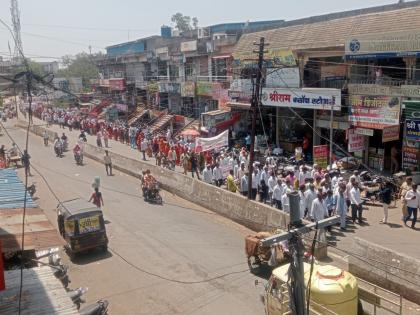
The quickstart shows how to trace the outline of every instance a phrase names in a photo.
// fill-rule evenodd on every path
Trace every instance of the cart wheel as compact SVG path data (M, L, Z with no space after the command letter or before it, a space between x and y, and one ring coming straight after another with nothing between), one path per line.
M257 257L253 256L252 256L248 258L248 265L251 273L254 274L259 274L261 271L261 262Z

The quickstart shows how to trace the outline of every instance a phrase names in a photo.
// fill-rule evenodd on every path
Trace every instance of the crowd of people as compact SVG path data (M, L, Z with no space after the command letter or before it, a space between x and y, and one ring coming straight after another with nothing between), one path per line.
M83 130L80 137L85 137L84 131L96 138L97 147L108 147L110 139L129 145L133 149L140 151L143 161L154 157L156 165L173 170L178 166L184 174L191 173L192 177L196 177L211 185L222 186L232 192L248 196L248 188L249 150L245 147L240 150L224 150L217 152L195 152L195 144L193 140L173 135L170 129L163 132L152 133L147 126L129 126L124 122L107 122L93 118L83 117L70 111L46 109L40 113L40 118L46 120L47 124L54 123L64 128ZM300 217L318 221L334 214L341 216L340 228L344 231L347 227L347 213L350 212L351 222L363 224L363 204L367 199L362 197L363 185L357 170L349 178L341 174L339 169L328 171L315 164L310 166L303 163L285 169L280 167L268 148L265 156L253 165L253 173L251 177L251 199L271 205L286 212L290 212L290 207L288 195L293 192L297 192L300 197ZM404 214L403 220L405 225L412 216L412 228L415 228L420 199L415 185L408 179L405 186L400 191ZM389 205L395 197L395 188L390 182L383 182L378 195L383 205L384 216L380 223L387 224L388 220ZM108 176L111 165L110 158L107 153L103 159L106 163Z

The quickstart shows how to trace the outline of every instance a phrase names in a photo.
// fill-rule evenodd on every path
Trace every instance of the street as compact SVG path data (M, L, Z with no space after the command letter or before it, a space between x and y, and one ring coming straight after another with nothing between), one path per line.
M64 159L56 158L51 147L44 147L41 138L30 135L30 151L33 165L46 179L61 201L80 197L89 199L92 190L91 184L95 176L101 176L101 185L104 198L104 214L107 224L110 252L106 255L96 252L86 254L70 262L66 253L61 253L65 263L69 265L70 287L88 286L87 304L103 298L110 300L110 314L263 314L263 306L260 301L258 288L254 286L254 277L249 273L243 251L244 237L249 231L243 227L206 210L163 191L164 206L146 204L141 197L140 183L135 179L115 171L115 177L107 177L103 166L86 158L84 166L76 166L71 152L66 152ZM30 182L36 182L38 203L52 222L56 225L55 207L57 203L40 176L33 170L35 176L30 178ZM23 147L25 136L24 130L12 127L8 130L19 146ZM223 277L213 280L206 280L221 276Z

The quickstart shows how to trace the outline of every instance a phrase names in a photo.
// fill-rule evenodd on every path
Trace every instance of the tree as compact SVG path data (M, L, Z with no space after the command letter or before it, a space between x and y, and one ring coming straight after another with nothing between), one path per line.
M94 61L94 57L86 53L80 53L74 57L68 56L64 56L62 62L65 68L58 71L57 76L62 76L66 78L75 77L82 78L83 86L88 88L90 85L90 79L97 79L99 75L99 71Z
M171 17L171 21L176 24L175 25L175 26L180 32L184 32L192 30L193 28L196 29L198 25L198 20L195 16L192 20L190 16L186 16L181 13L178 12ZM192 21L192 26L191 24Z

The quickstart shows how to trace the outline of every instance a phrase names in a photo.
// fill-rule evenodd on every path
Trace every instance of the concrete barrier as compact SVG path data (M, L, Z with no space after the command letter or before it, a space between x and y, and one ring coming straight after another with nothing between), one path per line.
M237 193L233 193L226 190L179 173L137 160L109 151L114 168L127 174L138 178L142 170L149 169L159 182L164 189L198 205L202 206L249 228L255 231L268 231L276 229L287 230L289 222L289 215L270 206L250 200ZM85 144L84 151L84 156L97 161L103 164L104 149L89 144ZM41 126L31 126L31 133L41 136L46 129L51 139L56 133ZM327 256L327 248L325 245L318 243L316 253L317 258L322 258ZM23 128L28 126L22 122L18 122L18 126Z
M361 239L356 237L353 244L351 251L354 255L349 257L349 272L365 280L375 284L390 291L395 292L401 295L405 298L415 303L419 303L420 299L420 261L413 258Z

